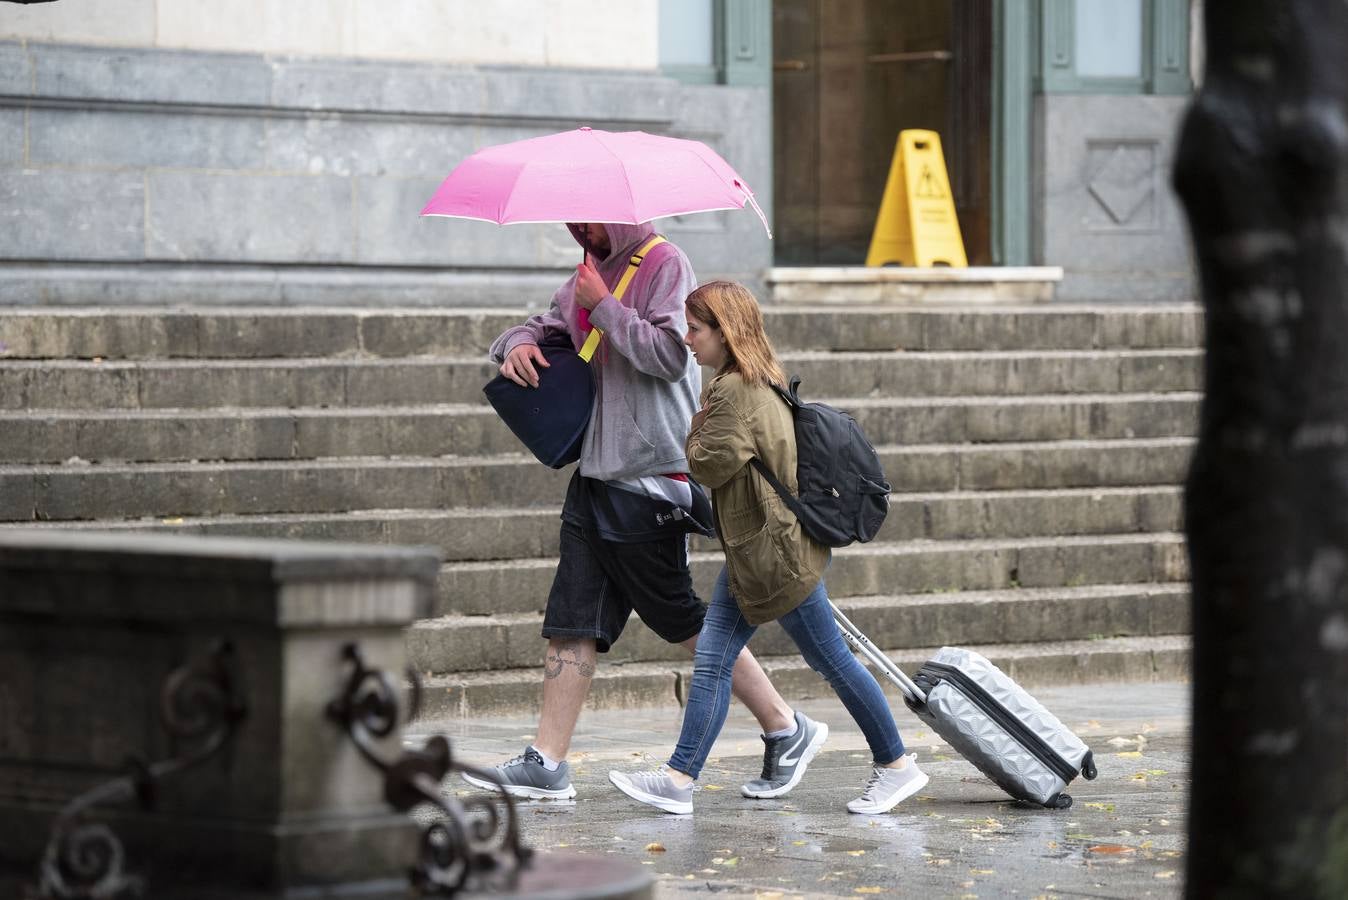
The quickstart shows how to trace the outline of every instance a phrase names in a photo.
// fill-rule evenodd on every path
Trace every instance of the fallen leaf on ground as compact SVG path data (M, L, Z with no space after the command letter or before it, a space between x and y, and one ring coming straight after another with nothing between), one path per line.
M702 789L710 791L720 791L724 789L722 786L716 785L707 784L702 786Z
M1100 802L1089 802L1083 805L1089 808L1096 809L1108 812L1113 812L1115 809L1115 805L1111 803L1108 804Z
M858 894L877 894L881 893L883 889L877 886L864 886L855 888L854 892Z
M666 848L661 844L657 842L653 842L646 845L645 850L652 852L666 852Z
M1168 879L1174 877L1177 873L1173 869L1154 873L1154 877L1161 879Z
M1101 844L1091 846L1087 848L1087 852L1102 854L1123 854L1135 852L1134 848L1126 845L1114 844Z
M850 856L858 857L865 854L866 850L850 850L845 852Z
M1139 751L1125 751L1115 754L1121 758L1140 758L1143 754Z

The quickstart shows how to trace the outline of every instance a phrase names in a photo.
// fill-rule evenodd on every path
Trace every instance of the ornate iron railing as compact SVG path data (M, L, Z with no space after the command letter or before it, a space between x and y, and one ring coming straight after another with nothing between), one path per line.
M133 801L142 809L153 809L159 787L164 781L206 762L227 747L247 712L238 691L233 646L220 641L211 652L171 672L160 690L159 714L165 730L186 748L177 756L151 763L135 757L128 762L129 774L96 787L70 801L55 818L40 865L39 894L55 900L118 900L143 895L146 886L143 878L126 872L124 848L114 832L105 823L90 821L89 813L96 807Z
M351 670L342 695L328 705L327 716L344 728L364 758L384 775L384 797L394 809L404 812L425 803L440 811L444 817L428 825L421 835L419 858L409 877L419 892L450 896L461 890L510 890L534 853L521 843L514 799L503 791L504 817L491 797L475 797L462 801L439 787L447 774L464 772L499 785L495 774L454 760L448 740L441 735L430 737L421 749L408 749L390 762L378 752L375 742L394 733L399 719L399 693L397 684L385 671L367 668L357 645L347 644L342 653ZM420 704L420 681L415 671L407 672L413 688L408 719L415 717Z

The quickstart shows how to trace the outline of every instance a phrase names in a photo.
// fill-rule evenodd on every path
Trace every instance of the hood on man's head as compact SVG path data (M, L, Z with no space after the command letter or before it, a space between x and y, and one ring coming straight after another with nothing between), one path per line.
M623 223L603 223L609 238L611 251L621 253L634 251L639 243L655 233L654 227L649 223L634 225ZM601 261L608 258L610 251L600 251L590 245L582 228L574 223L567 223L567 227L573 237L582 248Z

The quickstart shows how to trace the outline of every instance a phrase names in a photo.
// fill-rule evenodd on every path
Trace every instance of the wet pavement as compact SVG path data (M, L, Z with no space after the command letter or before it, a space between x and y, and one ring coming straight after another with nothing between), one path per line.
M802 701L798 708L831 726L831 736L799 787L778 800L745 800L738 785L759 773L762 746L752 717L736 705L700 780L692 816L671 816L629 800L607 782L608 769L654 768L671 753L681 718L680 708L585 712L570 755L578 799L521 804L524 842L543 853L555 850L629 860L649 869L656 880L655 896L792 897L905 896L919 898L1168 898L1182 895L1185 804L1189 772L1187 683L1095 685L1038 689L1033 693L1092 747L1100 773L1095 781L1076 780L1069 789L1075 802L1068 810L1046 810L1012 801L904 708L894 704L901 734L932 780L924 790L884 816L858 816L847 813L844 803L859 794L869 773L869 756L860 733L836 699ZM412 744L437 731L450 737L455 756L474 764L492 764L519 752L534 734L532 717L416 722L407 737ZM446 786L466 796L472 790L461 782Z

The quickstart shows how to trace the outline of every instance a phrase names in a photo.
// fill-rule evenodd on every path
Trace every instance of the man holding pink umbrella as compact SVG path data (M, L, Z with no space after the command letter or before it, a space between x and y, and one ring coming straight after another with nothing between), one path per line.
M536 741L494 772L512 795L533 798L574 798L565 757L600 654L617 640L633 610L663 639L694 649L706 607L693 591L687 556L687 533L710 521L709 503L700 488L688 481L684 444L691 418L699 406L700 370L682 343L687 327L683 302L697 284L684 252L654 232L652 219L752 206L766 230L767 220L740 175L712 149L698 141L634 131L617 133L585 128L483 148L463 161L447 176L421 213L498 223L565 223L585 252L585 260L553 296L549 310L498 336L490 351L503 376L522 386L537 387L550 368L539 345L565 341L591 364L597 392L563 507L559 565L546 607L543 707ZM821 742L828 728L791 711L746 648L733 665L732 689L762 725L766 747L762 778L744 787L745 796L782 796L799 782L809 760L792 748ZM467 779L478 787L493 788L489 782Z
M705 494L688 480L684 441L701 392L700 370L682 342L687 330L683 301L696 285L691 265L680 248L656 235L651 224L568 224L586 259L553 296L549 310L501 334L489 350L503 375L521 385L535 387L549 375L539 344L564 336L579 350L596 327L603 334L592 360L597 390L591 419L563 506L558 569L548 598L542 634L548 640L543 669L543 705L536 739L518 756L496 767L495 773L510 794L533 799L575 797L566 760L572 734L591 685L599 653L606 652L620 636L632 610L662 639L694 649L706 607L694 592L688 566L687 533L708 521ZM745 794L781 796L797 784L809 761L782 751L793 740L813 740L827 729L792 710L775 690L747 648L733 666L732 691L760 721L766 746L763 777ZM639 258L637 268L620 301L611 289ZM490 789L492 784L464 775L471 784Z

